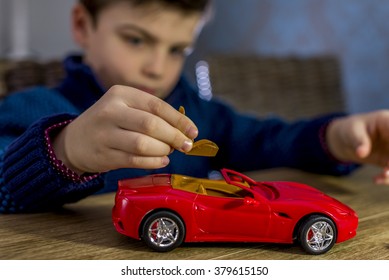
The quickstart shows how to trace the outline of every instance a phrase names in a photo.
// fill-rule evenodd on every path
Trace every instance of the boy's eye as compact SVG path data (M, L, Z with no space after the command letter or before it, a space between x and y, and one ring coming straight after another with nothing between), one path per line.
M142 38L134 36L124 36L125 40L129 43L136 46L140 45L145 41Z
M192 48L188 47L187 48L177 47L173 47L172 49L171 47L170 53L175 56L180 56L185 57L191 54L192 50Z

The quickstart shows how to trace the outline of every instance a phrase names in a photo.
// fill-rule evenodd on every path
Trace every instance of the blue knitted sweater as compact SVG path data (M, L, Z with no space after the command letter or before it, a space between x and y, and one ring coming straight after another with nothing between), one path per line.
M91 69L84 64L80 56L72 56L65 59L64 64L67 74L65 80L56 88L35 87L10 95L0 103L0 213L14 213L52 210L65 204L77 201L96 192L115 191L120 178L140 176L156 173L176 173L199 177L206 177L210 171L224 167L242 171L279 167L291 167L313 172L340 175L348 173L357 166L339 163L331 158L322 146L319 135L319 130L337 115L329 115L309 120L302 120L292 123L288 123L276 118L260 119L251 116L238 114L225 104L216 100L206 101L199 98L197 93L183 77L165 100L176 108L184 106L187 114L199 128L199 139L208 138L219 145L219 153L215 158L188 156L176 151L170 155L170 164L165 168L156 170L124 169L111 171L86 182L79 183L66 178L53 167L48 155L44 135L46 129L57 123L74 118L96 102L105 92L93 75Z

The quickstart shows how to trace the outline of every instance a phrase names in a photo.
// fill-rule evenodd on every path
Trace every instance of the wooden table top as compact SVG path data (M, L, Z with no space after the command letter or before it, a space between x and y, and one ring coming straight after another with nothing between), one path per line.
M323 255L315 256L305 254L299 246L255 243L196 243L184 244L180 247L168 253L159 253L151 251L140 241L121 235L114 229L111 218L111 211L114 201L114 193L91 196L75 204L66 205L62 211L55 212L32 214L0 215L0 260L30 260L34 259L45 260L65 259L78 260L179 260L191 259L202 260L211 259L215 260L230 259L251 260L255 259L270 260L336 260L340 259L357 260L389 260L389 186L374 185L371 178L380 170L373 167L365 167L346 177L335 177L311 174L289 169L280 169L248 173L246 174L257 180L287 180L305 183L313 186L336 198L354 209L359 217L359 226L356 237L345 242L337 244L327 253Z

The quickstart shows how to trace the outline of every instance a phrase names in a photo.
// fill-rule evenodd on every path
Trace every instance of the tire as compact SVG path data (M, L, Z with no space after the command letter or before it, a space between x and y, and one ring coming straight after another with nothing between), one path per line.
M156 251L161 252L168 252L181 245L184 239L185 235L185 227L183 222L181 218L175 214L171 212L167 211L161 211L154 213L147 218L143 224L142 233L142 239L146 244L147 246Z
M324 216L317 215L313 215L303 222L299 229L299 235L298 239L300 244L305 251L310 254L317 255L325 253L331 249L334 245L336 241L337 237L337 230L334 222L330 219Z

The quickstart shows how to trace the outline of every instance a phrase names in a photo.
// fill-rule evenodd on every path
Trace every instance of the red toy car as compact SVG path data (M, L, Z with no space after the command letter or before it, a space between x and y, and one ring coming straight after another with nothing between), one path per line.
M253 242L292 243L297 240L306 252L313 254L322 254L331 249L335 243L347 240L355 236L359 218L352 209L333 198L309 186L293 182L257 182L242 174L232 170L221 169L224 180L201 179L175 174L161 174L119 181L118 189L112 214L114 225L118 232L136 239L142 239L148 246L157 251L164 252L172 250L184 242Z

